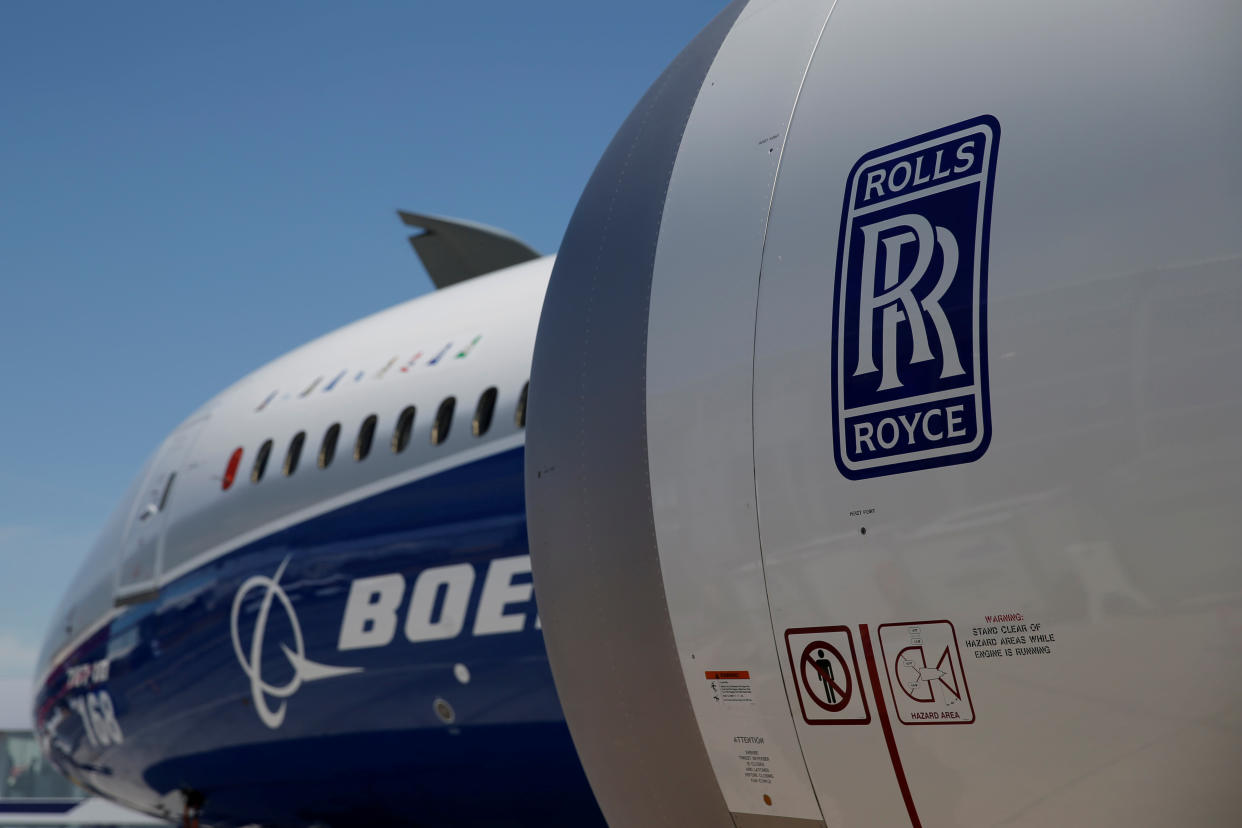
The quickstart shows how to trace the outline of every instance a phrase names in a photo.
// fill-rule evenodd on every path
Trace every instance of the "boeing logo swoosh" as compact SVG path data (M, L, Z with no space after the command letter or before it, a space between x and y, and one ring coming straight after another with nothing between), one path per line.
M242 583L235 596L231 613L231 630L233 647L240 665L249 678L255 711L266 726L272 729L278 729L284 721L288 700L304 683L363 671L361 667L342 667L323 664L307 659L301 628L294 607L279 582L289 561L287 556L271 578L261 575L252 576ZM293 669L293 676L284 684L276 685L265 682L262 673L262 649L273 598L282 606L288 617L294 640L293 650L283 642L280 647ZM240 611L246 596L256 589L265 589L252 633L248 654L243 650L239 626ZM281 700L275 709L269 707L268 696Z

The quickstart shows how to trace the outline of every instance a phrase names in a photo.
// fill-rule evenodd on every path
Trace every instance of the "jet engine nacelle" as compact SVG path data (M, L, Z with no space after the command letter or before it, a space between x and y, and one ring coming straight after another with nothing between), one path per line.
M1242 699L1242 439L1242 152L1242 4L1204 0L1187 3L771 2L734 2L689 45L639 103L602 158L568 227L544 305L532 373L527 454L527 496L536 591L558 692L591 784L611 825L1227 825L1242 808L1235 710Z

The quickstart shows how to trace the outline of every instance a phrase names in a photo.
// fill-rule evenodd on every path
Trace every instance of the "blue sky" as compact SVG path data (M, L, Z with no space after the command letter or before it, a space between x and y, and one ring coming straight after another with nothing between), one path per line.
M52 610L88 545L148 452L192 409L253 368L327 330L431 289L393 211L398 208L463 217L505 228L545 252L554 252L583 184L614 130L666 64L725 2L400 3L6 3L0 9L0 430L6 441L0 469L0 677L27 676Z

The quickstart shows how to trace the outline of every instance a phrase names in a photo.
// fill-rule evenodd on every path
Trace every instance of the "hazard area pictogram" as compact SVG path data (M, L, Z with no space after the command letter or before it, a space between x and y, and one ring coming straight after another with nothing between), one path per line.
M867 724L871 719L862 686L852 634L847 626L792 628L784 632L791 673L803 720L812 725L848 724Z
M942 724L971 724L975 717L953 625L948 620L879 625L878 629L882 655L898 720L907 725Z

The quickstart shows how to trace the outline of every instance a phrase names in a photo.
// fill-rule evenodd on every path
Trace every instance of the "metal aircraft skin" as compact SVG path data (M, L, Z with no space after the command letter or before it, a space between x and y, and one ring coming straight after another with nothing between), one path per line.
M962 0L737 0L689 44L627 118L588 182L555 260L485 228L405 213L429 233L414 242L442 289L324 336L259 369L213 398L159 444L70 586L45 644L36 691L35 725L50 758L89 789L152 814L219 825L690 826L781 828L848 826L1235 825L1242 806L1237 707L1242 698L1242 152L1242 5L1226 0L1164 4L984 4ZM477 255L460 254L452 233L479 240Z
M52 759L87 788L145 811L181 818L188 798L211 824L326 824L367 814L379 823L538 824L562 816L583 824L602 823L559 709L533 602L522 493L524 397L537 315L553 259L545 257L439 290L326 335L255 371L192 414L154 453L102 533L63 605L51 635L35 715Z

